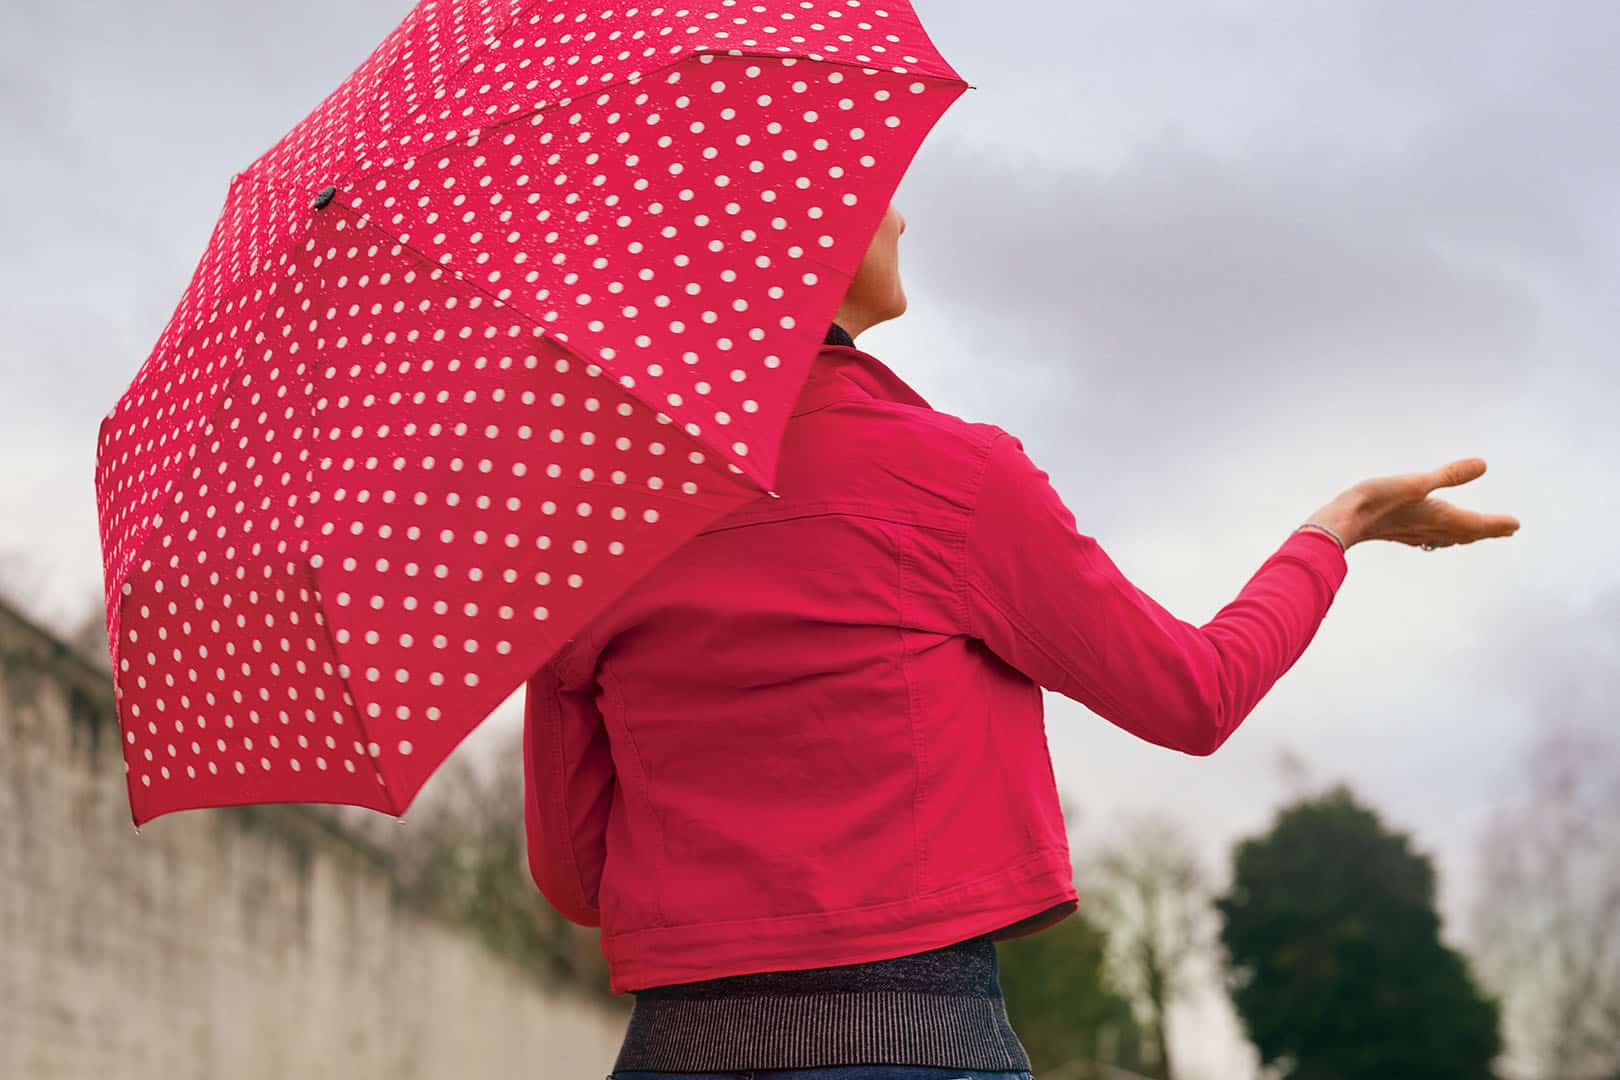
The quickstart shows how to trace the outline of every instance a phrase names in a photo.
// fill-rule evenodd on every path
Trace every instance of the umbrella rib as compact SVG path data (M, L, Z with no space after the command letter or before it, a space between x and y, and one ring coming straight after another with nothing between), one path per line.
M513 13L512 17L493 34L483 41L481 50L468 56L442 84L448 94L452 85L475 61L485 57L498 42L532 10L545 4L547 0L530 0ZM401 118L401 123L409 119L414 112Z
M480 49L466 57L459 66L440 83L447 96L452 92L457 80L477 61L487 56L498 42L532 10L545 4L547 0L528 0L497 31L483 41ZM425 97L412 109L400 117L397 125L390 125L390 130L396 126L403 126L415 116L426 109L429 103L438 99L430 95ZM382 94L382 87L379 81L378 94Z
M361 741L367 752L365 756L372 765L388 801L390 815L400 818L403 814L380 766L379 755L373 755L369 752L370 736L364 718L364 712L360 705L349 678L344 669L349 666L339 659L335 669L342 691L355 704L354 713L361 736ZM329 620L322 615L318 620L324 631L330 651L335 658L339 656L336 640L332 633ZM315 594L320 595L318 585ZM314 585L313 572L311 578Z
M219 418L226 400L240 381L240 377L251 362L245 354L243 360L222 378L222 386L205 419L196 428L196 438L180 454L182 460L175 470L175 483L160 507L153 510L137 540L131 539L136 548L125 559L125 571L118 583L117 623L122 628L124 608L129 596L122 590L138 569L153 531L152 522L172 508L178 500L182 486L178 478L185 465L184 458L199 446L208 429ZM276 301L274 294L269 294L249 324L256 328ZM178 354L179 349L201 332L214 326L212 320L183 336L170 354ZM109 498L115 468L109 464L106 476ZM250 286L260 280L260 274L254 274L245 283ZM121 646L115 640L111 645L121 651ZM268 269L268 259L261 273ZM132 528L128 535L134 537Z
M612 367L601 359L593 359L547 329L529 311L501 299L456 267L442 264L408 241L402 240L380 224L367 213L339 199L334 199L332 205L359 216L364 224L375 229L401 247L408 250L431 271L448 272L460 284L478 293L500 308L510 312L583 364L597 366L609 376L612 383L620 391L656 413L666 412L663 408L648 401L633 388L625 387ZM677 425L671 425L721 461L727 460L725 450L717 447L704 437L690 435ZM744 472L764 493L769 483Z
M719 49L699 49L647 71L637 71L616 80L565 94L554 100L548 100L521 112L514 112L490 123L470 129L462 138L474 140L473 143L461 142L455 149L467 149L486 135L513 123L530 120L533 116L566 103L571 104L582 97L593 96L626 84L641 82L689 62L695 57L706 55L730 59L748 57L781 61L787 59L815 64L827 64L864 70L871 69L894 75L900 74L880 65L824 57L816 61L802 54L786 55L762 51ZM904 75L940 80L949 85L969 86L956 75L936 72L910 70ZM385 148L387 143L379 143L371 152ZM445 84L447 91L452 88L448 80ZM362 161L361 173L367 172ZM410 156L418 156L425 151ZM440 147L441 152L448 148Z
M469 66L488 55L492 47L526 15L535 8L543 5L547 0L529 0L492 35L482 41L481 48L464 59L441 84L447 91ZM296 124L285 132L265 151L243 168L238 175L259 174L263 165L300 127ZM352 79L404 28L401 24L344 80L345 84ZM428 102L436 99L428 96L400 118L399 123L403 124L427 107ZM386 90L380 79L367 103L368 108L374 106ZM328 94L316 111L325 106L332 95Z

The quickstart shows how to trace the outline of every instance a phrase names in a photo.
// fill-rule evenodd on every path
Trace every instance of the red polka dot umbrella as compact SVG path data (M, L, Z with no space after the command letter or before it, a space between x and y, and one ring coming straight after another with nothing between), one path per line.
M419 4L331 96L231 182L217 227L168 326L99 430L96 474L110 645L133 822L184 808L287 801L357 804L399 816L453 748L584 624L683 542L732 509L772 493L780 438L805 376L899 181L929 129L967 86L938 53L905 0L689 0L676 4L439 0Z

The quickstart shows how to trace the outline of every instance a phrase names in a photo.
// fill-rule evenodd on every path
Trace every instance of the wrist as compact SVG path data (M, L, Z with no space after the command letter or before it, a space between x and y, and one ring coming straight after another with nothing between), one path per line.
M1345 551L1363 539L1360 516L1354 508L1336 500L1320 509L1305 519L1305 524L1324 526L1338 537Z

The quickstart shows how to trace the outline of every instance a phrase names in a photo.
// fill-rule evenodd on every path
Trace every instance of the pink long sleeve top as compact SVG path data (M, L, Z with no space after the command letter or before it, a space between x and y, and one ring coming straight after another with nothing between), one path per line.
M1348 569L1340 544L1317 529L1291 532L1220 611L1202 626L1181 619L1131 583L1075 517L1018 438L999 427L938 412L879 360L852 345L824 345L783 439L777 490L702 531L571 640L528 682L524 738L530 869L540 889L568 918L600 928L615 992L748 973L855 963L904 956L991 932L999 940L1035 931L1075 911L1077 895L1045 732L1042 688L1061 694L1143 739L1184 754L1211 755L1305 651Z

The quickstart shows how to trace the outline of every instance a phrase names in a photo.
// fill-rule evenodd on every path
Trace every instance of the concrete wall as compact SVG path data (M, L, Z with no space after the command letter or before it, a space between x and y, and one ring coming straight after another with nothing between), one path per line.
M296 805L184 811L149 821L137 836L130 822L109 671L0 602L0 1078L97 1080L471 1077L596 1078L607 1075L626 1014L545 986L461 931L402 902L382 855L321 813Z

